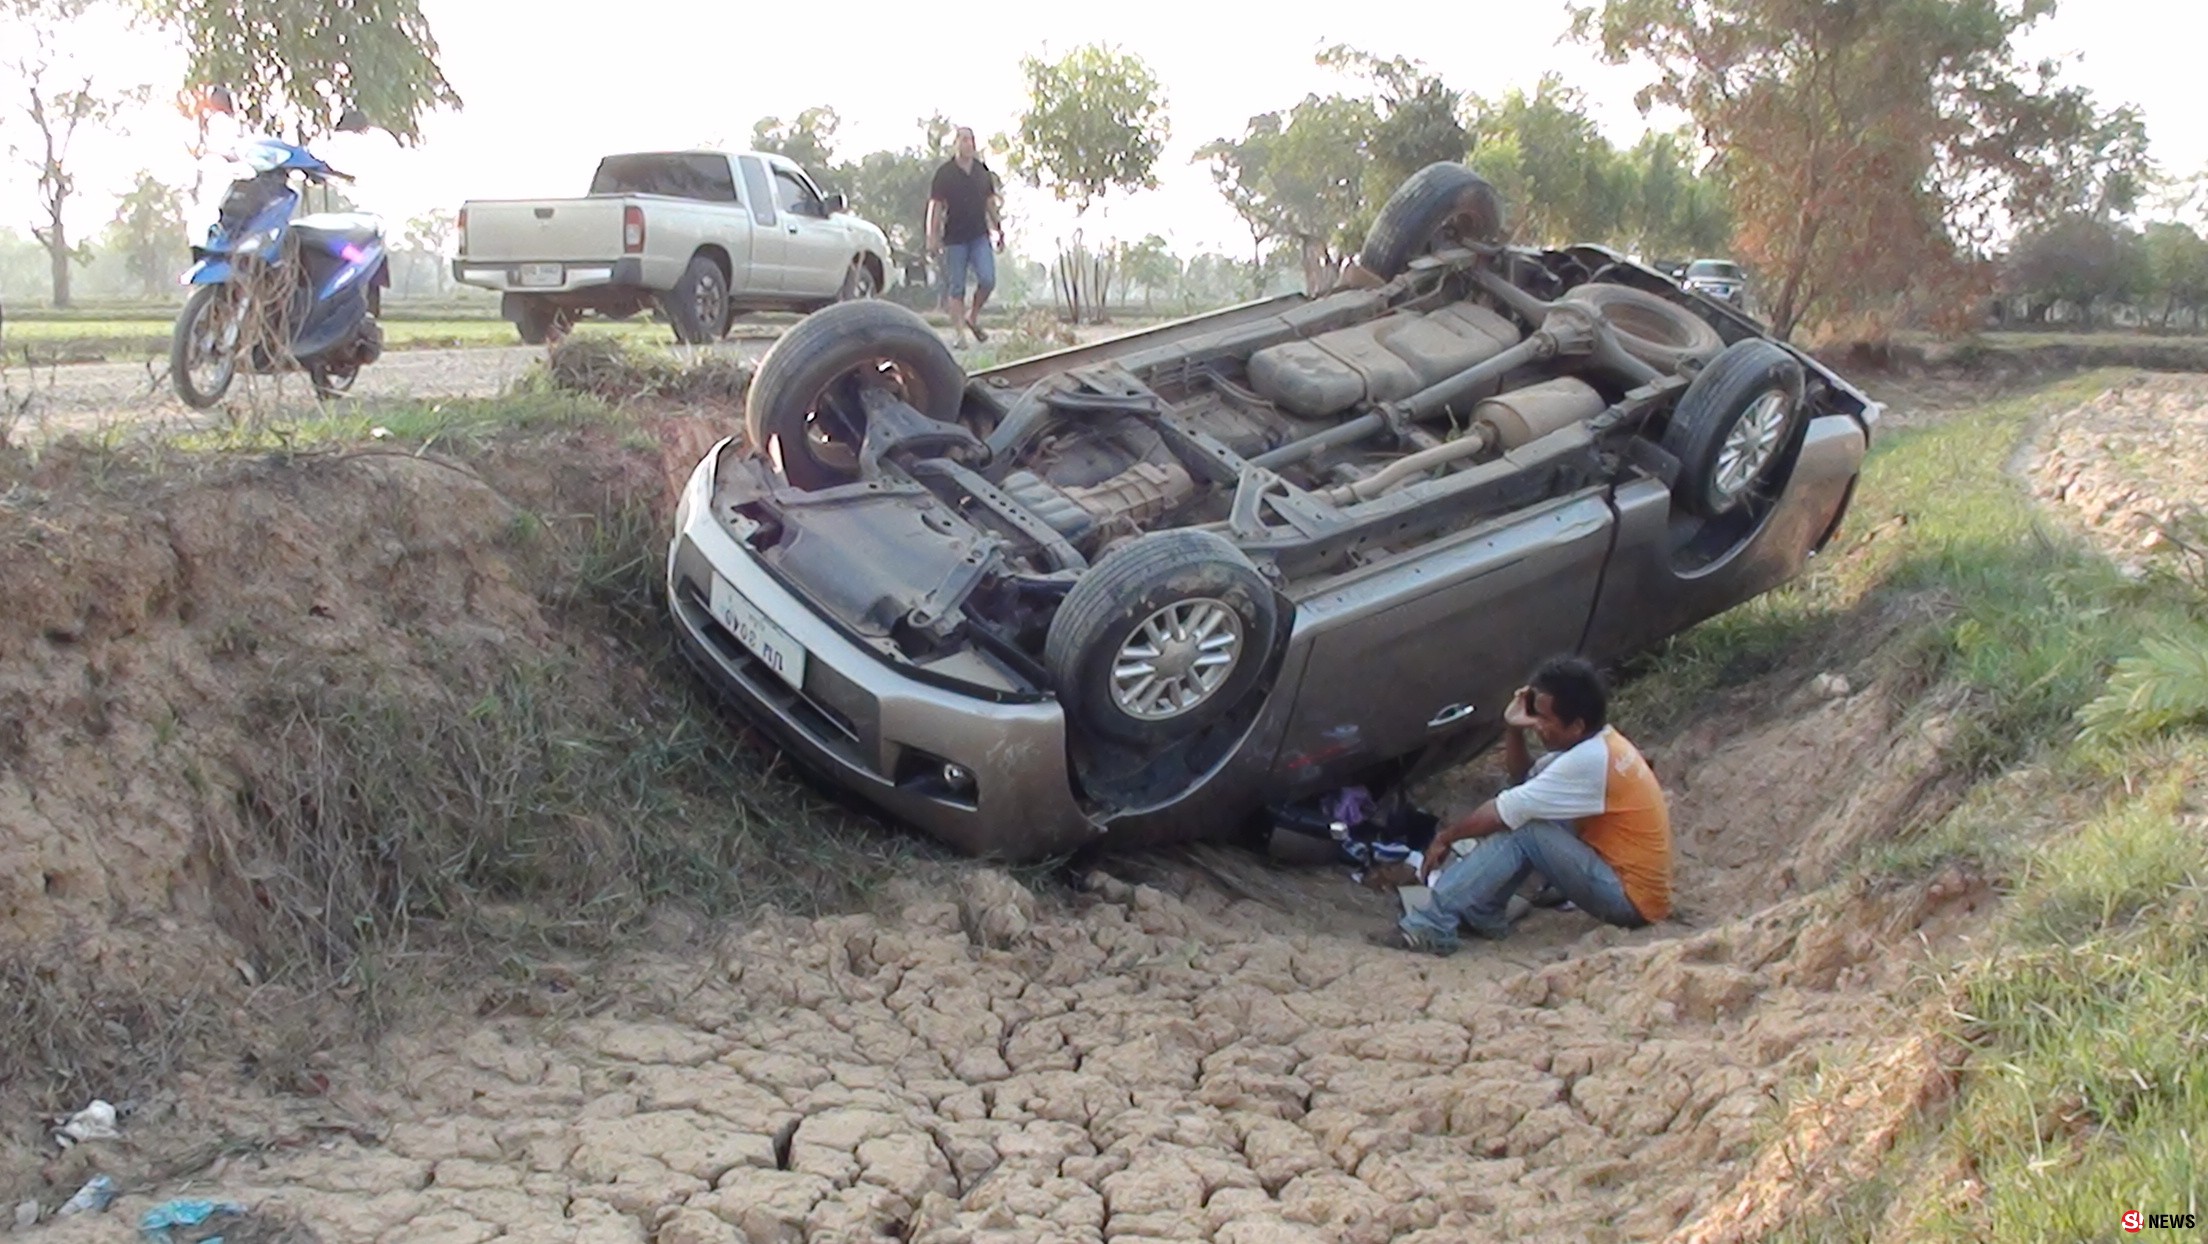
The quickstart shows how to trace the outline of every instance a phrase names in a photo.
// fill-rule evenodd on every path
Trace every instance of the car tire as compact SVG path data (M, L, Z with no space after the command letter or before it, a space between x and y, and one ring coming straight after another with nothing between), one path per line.
M729 321L730 297L728 277L713 259L696 254L674 286L662 296L662 307L679 343L695 345L709 344L721 335Z
M863 256L858 256L849 264L837 298L838 302L860 301L875 297L880 293L879 282Z
M195 338L200 331L200 321L213 313L216 300L230 297L229 287L217 284L198 286L190 296L175 325L172 335L170 369L173 386L181 399L193 409L208 409L220 401L234 381L239 361L234 348L225 364L217 367L208 383L203 386L193 372Z
M1358 261L1361 267L1386 281L1403 274L1413 260L1448 243L1493 243L1503 237L1503 212L1500 196L1490 184L1460 163L1440 162L1426 166L1405 180L1382 206L1373 223Z
M1276 596L1254 566L1226 540L1209 532L1183 529L1147 533L1107 554L1077 582L1051 620L1043 657L1073 727L1109 741L1139 746L1163 746L1190 736L1235 711L1258 688L1281 622Z
M1636 288L1605 282L1594 282L1577 286L1564 294L1564 300L1582 304L1602 317L1626 353L1663 373L1675 373L1691 361L1707 361L1725 349L1725 342L1716 329L1690 310L1660 296Z
M572 327L575 316L574 312L540 299L524 299L517 302L514 322L522 343L533 346L545 345L565 337Z
M796 488L812 490L852 481L857 475L856 453L863 430L863 416L849 408L823 410L832 388L848 378L863 383L885 383L923 414L940 422L955 422L963 401L965 375L946 344L917 314L887 301L868 299L831 306L808 316L778 339L761 362L746 394L746 430L752 452L774 462L778 445L782 475Z
M1681 398L1662 437L1662 445L1681 465L1672 489L1677 503L1690 513L1715 518L1738 507L1784 460L1804 418L1804 372L1799 362L1774 342L1751 338L1728 347L1697 375Z

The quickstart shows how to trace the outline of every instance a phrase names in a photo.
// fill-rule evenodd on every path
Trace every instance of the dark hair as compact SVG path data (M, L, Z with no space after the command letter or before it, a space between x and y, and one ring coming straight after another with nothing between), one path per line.
M1583 658L1568 655L1551 658L1534 673L1528 684L1535 690L1551 697L1554 716L1563 723L1581 722L1589 735L1600 732L1606 724L1608 694L1604 679L1595 666Z

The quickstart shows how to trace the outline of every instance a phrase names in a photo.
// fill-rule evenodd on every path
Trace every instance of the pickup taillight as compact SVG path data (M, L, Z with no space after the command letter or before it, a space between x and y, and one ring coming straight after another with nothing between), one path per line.
M624 207L623 226L623 246L625 254L641 254L645 248L646 228L643 210L640 206L631 205Z
M457 237L458 252L461 256L465 256L468 250L467 234L468 222L467 208L462 207L457 214Z

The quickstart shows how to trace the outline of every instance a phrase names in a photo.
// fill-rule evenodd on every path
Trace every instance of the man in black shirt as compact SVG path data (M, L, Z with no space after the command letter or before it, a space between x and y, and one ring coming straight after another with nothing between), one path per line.
M963 345L969 328L978 342L987 338L979 324L980 312L995 287L994 253L990 245L993 233L996 251L1004 247L999 211L999 184L990 169L978 157L974 132L967 126L956 130L954 157L936 170L931 187L926 226L928 253L942 256L947 307L955 326L958 344ZM976 286L970 311L965 300L966 276L971 270Z

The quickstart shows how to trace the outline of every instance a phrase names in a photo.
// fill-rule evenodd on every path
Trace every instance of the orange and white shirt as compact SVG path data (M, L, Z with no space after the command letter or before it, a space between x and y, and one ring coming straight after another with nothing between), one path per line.
M1617 873L1627 896L1644 918L1652 922L1667 918L1671 909L1672 845L1666 801L1651 769L1637 749L1612 727L1608 727L1566 750L1539 757L1525 782L1505 790L1496 797L1497 813L1512 830L1539 819L1573 824L1580 837Z

